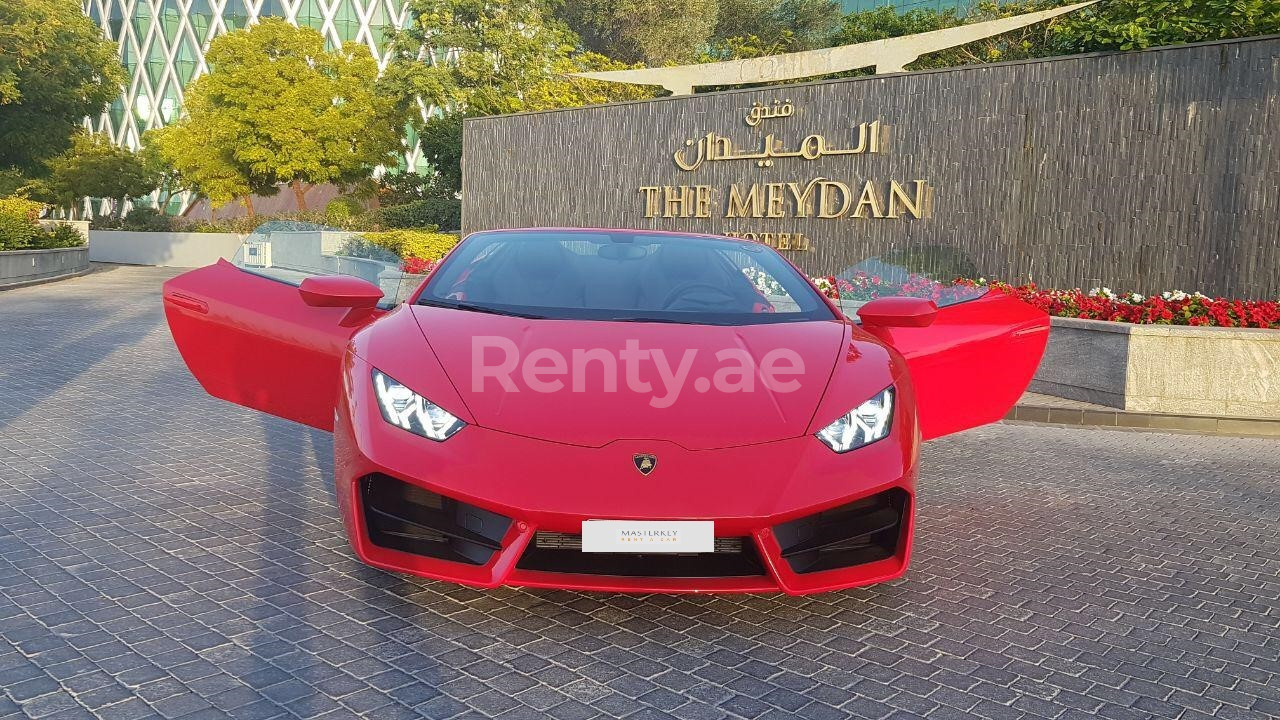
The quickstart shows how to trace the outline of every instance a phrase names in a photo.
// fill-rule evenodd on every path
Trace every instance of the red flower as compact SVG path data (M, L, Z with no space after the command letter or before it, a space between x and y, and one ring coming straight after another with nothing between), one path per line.
M402 263L402 272L409 274L422 275L430 273L438 262L434 260L428 260L417 257L406 257Z

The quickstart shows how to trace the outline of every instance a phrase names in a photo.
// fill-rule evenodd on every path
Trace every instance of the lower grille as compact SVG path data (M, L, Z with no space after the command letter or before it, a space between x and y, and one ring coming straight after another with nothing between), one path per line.
M511 525L511 519L441 495L383 474L372 474L359 481L366 526L370 540L374 545L413 554L475 565L484 565L501 546L501 541Z
M715 538L715 550L710 553L581 553L581 534L538 531L516 567L520 569L564 573L634 577L697 578L720 577L747 577L764 575L765 571L754 543L749 538L737 537Z
M910 499L907 492L898 487L870 497L774 527L774 534L780 546L782 556L796 573L809 573L859 565L892 557L897 551Z

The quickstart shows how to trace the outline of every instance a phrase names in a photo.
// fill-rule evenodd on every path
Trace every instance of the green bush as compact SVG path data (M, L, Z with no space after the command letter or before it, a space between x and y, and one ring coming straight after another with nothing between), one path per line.
M176 230L177 219L151 207L139 207L135 206L129 213L120 218L113 218L109 216L97 217L91 220L91 228L102 230L122 230L140 232L166 232Z
M340 224L349 223L366 214L366 209L360 201L351 195L342 195L330 201L324 210L324 215L328 224Z
M277 218L271 217L264 218L262 217L250 218L244 216L240 217L215 220L185 220L180 223L176 223L176 229L184 232L231 233L247 234L252 232L256 227L268 221Z
M14 250L41 247L48 235L40 226L38 219L44 208L43 204L15 196L0 199L0 250Z
M407 204L384 207L372 213L376 218L376 222L387 228L420 228L432 226L449 230L456 230L460 227L461 203L458 199L425 198Z
M398 229L378 232L366 232L361 235L365 240L374 245L386 249L401 259L413 257L429 260L439 259L457 244L459 240L458 235L421 230Z
M66 248L79 247L85 244L85 239L73 226L65 224L56 224L52 230L46 233L47 239L42 247L45 248Z

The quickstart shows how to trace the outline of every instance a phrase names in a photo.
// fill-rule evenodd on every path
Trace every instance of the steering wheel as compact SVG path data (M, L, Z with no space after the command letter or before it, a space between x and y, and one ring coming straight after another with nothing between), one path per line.
M682 299L696 291L709 291L710 298L705 300L689 298L698 304L697 309L713 308L726 305L731 303L736 305L741 301L737 296L715 284L699 281L691 281L677 286L668 293L662 304L662 310L676 310L681 309L676 307Z

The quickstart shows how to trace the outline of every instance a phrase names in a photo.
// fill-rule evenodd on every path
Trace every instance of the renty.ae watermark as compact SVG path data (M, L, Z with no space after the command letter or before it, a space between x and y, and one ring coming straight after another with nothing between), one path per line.
M720 349L714 353L714 363L697 363L699 350L685 348L674 362L662 348L643 349L637 339L626 340L622 349L584 348L566 352L552 348L537 348L523 353L514 341L504 336L473 336L472 341L472 392L490 391L554 393L559 392L618 392L621 387L632 393L652 395L648 404L655 408L670 408L689 384L698 393L717 392L728 393L755 392L762 389L775 393L789 393L799 389L805 363L799 353L787 348L773 348L757 359L743 348ZM700 374L691 378L696 365Z

